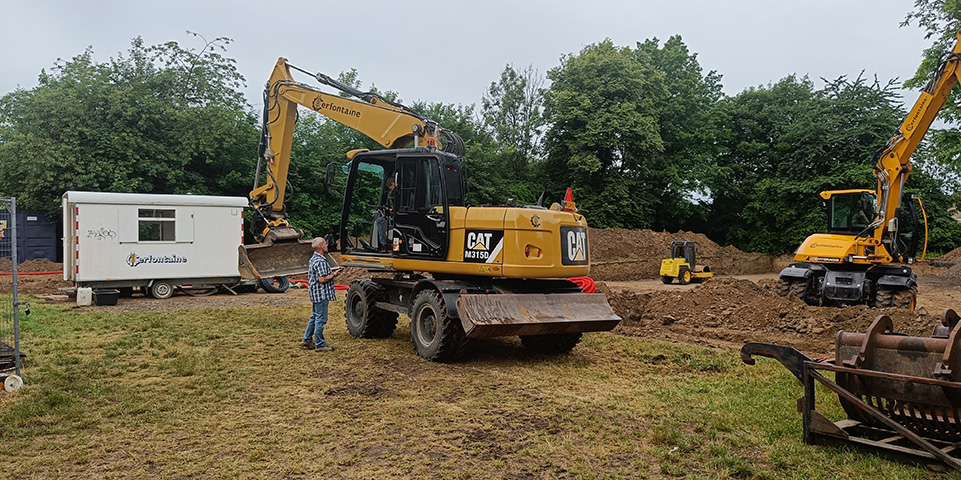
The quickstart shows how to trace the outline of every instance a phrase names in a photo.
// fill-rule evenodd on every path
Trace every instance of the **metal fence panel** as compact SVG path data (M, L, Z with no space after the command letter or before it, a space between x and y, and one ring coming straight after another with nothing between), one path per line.
M16 202L14 197L9 199L0 199L0 228L2 228L4 238L0 239L0 377L4 377L3 373L20 375L21 363L19 320L19 306L17 275L17 269L18 263L16 239L17 235L16 216Z

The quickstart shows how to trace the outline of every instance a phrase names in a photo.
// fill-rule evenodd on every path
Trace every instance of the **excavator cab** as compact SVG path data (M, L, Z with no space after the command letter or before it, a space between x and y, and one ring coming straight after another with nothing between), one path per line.
M442 259L447 256L449 239L449 211L451 206L464 206L464 192L460 161L456 156L423 148L359 152L350 163L341 224L342 252L349 254L368 254L430 259ZM396 183L393 188L389 188L390 180Z
M821 197L825 200L828 214L828 233L833 234L866 236L873 233L873 229L867 229L877 216L877 198L874 192L870 190L840 190L820 192Z

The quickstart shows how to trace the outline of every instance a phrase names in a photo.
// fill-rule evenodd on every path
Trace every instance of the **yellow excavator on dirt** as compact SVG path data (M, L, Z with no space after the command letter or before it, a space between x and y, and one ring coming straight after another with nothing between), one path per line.
M353 280L346 295L346 319L349 332L355 337L380 338L392 336L400 313L411 318L411 338L418 355L435 362L455 359L463 352L468 338L518 335L526 349L546 353L568 352L579 342L583 332L611 330L620 322L603 294L587 293L572 278L588 275L590 267L587 221L577 210L569 189L566 199L547 208L540 205L519 205L511 199L503 206L467 206L461 158L465 147L460 137L404 106L371 92L362 92L322 74L314 74L294 66L281 57L276 64L265 92L264 129L259 166L267 164L267 181L249 194L255 210L254 228L260 244L247 246L241 250L241 271L256 278L306 270L310 245L287 223L283 197L298 106L303 106L363 133L387 147L386 151L353 150L347 154L349 163L328 165L327 184L344 187L344 202L338 234L328 242L341 251L340 265L382 273L379 277ZM292 79L291 69L310 75L322 84L338 89L342 94L330 94Z
M742 361L753 365L757 356L775 358L796 377L803 387L804 395L797 402L797 411L802 414L804 441L809 444L839 444L871 450L935 468L961 470L961 354L961 316L947 308L929 337L915 337L896 332L893 318L879 314L864 333L837 331L834 359L810 358L792 347L752 342L741 347ZM942 59L935 74L891 141L880 151L876 161L877 191L857 190L823 192L821 196L831 205L829 235L811 235L796 253L797 263L782 271L782 295L795 294L810 302L819 299L836 303L868 303L874 306L914 307L916 295L915 275L910 268L920 232L911 196L902 193L903 184L911 170L910 157L958 79L961 56L961 32L955 45ZM836 422L816 406L823 397L817 389L834 391L847 418ZM914 221L908 232L903 220Z
M961 57L961 36L953 48L945 55L915 104L887 144L878 151L873 159L877 185L875 190L858 189L825 191L820 194L828 208L828 233L810 235L799 247L794 257L796 262L781 270L779 295L795 295L811 305L833 305L864 304L875 307L895 307L915 309L917 297L916 275L909 266L915 262L920 245L922 261L927 243L927 224L922 201L902 189L912 170L910 158L944 105L952 88L959 80Z

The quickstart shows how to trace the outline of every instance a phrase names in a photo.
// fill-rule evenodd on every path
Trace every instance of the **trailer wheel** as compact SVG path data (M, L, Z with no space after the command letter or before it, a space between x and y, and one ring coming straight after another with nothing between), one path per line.
M290 283L288 278L286 276L282 277L264 278L257 281L262 289L268 293L284 293L289 287Z
M465 335L459 320L455 317L449 317L444 302L438 292L431 290L426 290L417 294L411 309L411 330L412 342L418 355L430 361L443 362L452 361L461 355L466 345Z
M160 280L162 281L156 281L151 285L150 290L151 295L155 298L160 299L165 299L169 298L173 295L174 289L173 285L168 281Z
M398 314L376 307L375 303L386 298L386 293L383 287L368 279L359 279L352 282L348 290L345 301L345 314L347 327L350 334L356 338L386 338L392 335L396 327Z
M536 353L549 354L556 354L568 352L574 348L580 341L582 337L582 333L569 333L565 334L537 335L524 336L520 336L521 342L526 349Z

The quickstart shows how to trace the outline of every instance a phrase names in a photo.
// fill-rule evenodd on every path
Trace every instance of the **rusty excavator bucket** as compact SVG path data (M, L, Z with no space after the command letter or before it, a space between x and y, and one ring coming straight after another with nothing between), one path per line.
M956 311L948 309L930 337L914 337L895 333L891 319L881 314L864 333L837 332L836 357L833 361L814 361L793 348L761 343L747 343L741 350L742 361L753 365L755 355L778 359L804 386L804 396L797 405L803 419L805 442L809 444L828 444L841 443L868 448L915 462L961 470L961 323ZM836 393L848 419L833 423L816 410L814 389L816 382ZM835 372L835 382L823 375L822 371Z
M313 253L310 240L303 240L300 232L290 229L297 233L285 236L272 231L266 235L262 243L247 245L241 245L238 250L239 257L238 268L241 275L244 279L256 279L307 274L309 261Z

